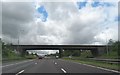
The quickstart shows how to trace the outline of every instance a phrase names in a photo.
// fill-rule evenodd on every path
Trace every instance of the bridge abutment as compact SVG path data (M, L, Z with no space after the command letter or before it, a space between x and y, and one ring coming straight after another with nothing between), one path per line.
M62 58L63 56L63 49L59 49L59 58Z
M99 53L97 49L92 49L91 52L94 58L95 57L99 55Z
M99 47L98 49L97 47L98 53L98 55L102 55L102 54L106 53L106 47Z
M92 49L91 52L93 55L95 57L103 54L106 53L106 47L97 47L99 48Z

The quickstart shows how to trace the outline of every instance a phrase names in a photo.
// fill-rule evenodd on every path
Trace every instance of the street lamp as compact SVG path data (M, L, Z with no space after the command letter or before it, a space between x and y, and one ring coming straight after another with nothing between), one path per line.
M107 37L108 39L107 33L103 32L101 32L105 34L106 38L106 46L107 56L109 54L108 45L108 41ZM108 29L108 27L105 28Z
M21 32L25 30L19 30L18 41L18 45L20 45L20 40Z
M18 44L17 48L19 51L20 39L20 34L21 36L20 32L24 30L18 30Z

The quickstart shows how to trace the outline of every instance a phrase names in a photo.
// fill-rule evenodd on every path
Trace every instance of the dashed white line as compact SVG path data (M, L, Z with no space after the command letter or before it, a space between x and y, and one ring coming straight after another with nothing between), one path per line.
M74 63L79 64L91 67L96 68L103 70L105 70L111 72L120 73L120 71L113 70L105 68L95 66L86 64L84 64L76 62L71 62ZM66 60L61 60L64 61Z
M65 73L67 73L62 67L61 70Z
M1 67L5 67L14 65L16 64L12 64L3 66Z
M57 64L55 61L55 66Z
M35 64L37 64L36 62Z
M24 72L24 70L22 70L15 75L18 75Z

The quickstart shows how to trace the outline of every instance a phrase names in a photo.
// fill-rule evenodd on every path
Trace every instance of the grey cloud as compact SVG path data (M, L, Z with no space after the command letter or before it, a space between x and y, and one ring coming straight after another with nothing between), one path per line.
M38 23L37 26L37 34L40 35L47 35L47 33L48 35L47 30L44 24L40 23Z
M51 24L51 26L53 30L51 30L48 28L49 29L44 31L48 32L47 34L51 33L50 35L56 36L61 38L59 39L63 39L63 42L60 44L90 44L94 41L94 37L99 33L97 30L99 26L100 23L104 21L100 21L105 19L104 18L102 15L100 18L98 17L99 18L94 17L97 19L98 19L100 19L96 21L96 20L91 18L89 21L85 21L85 23L80 20L79 16L80 12L78 12L78 10L75 5L76 4L70 3L69 2L67 3L43 3L43 5L45 5L45 7L49 14L49 19L51 19L55 22L57 22L56 25L57 26L52 26ZM56 29L60 27L61 29L63 26L59 24L65 24L64 27L65 25L65 30L62 31L61 30L59 35L54 35L55 32L57 34L57 30L59 32L59 29ZM59 11L61 10L57 11L59 10L57 9L62 9L62 12ZM65 32L66 30L67 32L67 33ZM42 6L42 2L41 4ZM88 12L87 14L89 14ZM71 15L69 15L70 13ZM70 16L72 15L72 17ZM62 35L64 36L61 36ZM58 42L59 44L59 41Z
M34 13L34 7L32 3L28 2L3 2L2 5L2 34L4 35L8 35L13 38L17 38L19 34L20 30L25 30L27 30L25 31L24 32L24 34L28 33L27 31L30 31L25 29L27 28L27 24L32 21L33 21Z
M74 13L78 12L77 8L73 2L42 2L44 3L40 3L40 5L44 5L46 10L47 10L48 14L48 18L56 21L65 21L65 20L70 18L70 14L71 12ZM57 12L57 13L56 14L56 12ZM50 14L49 15L49 13L50 13ZM53 17L53 15L54 15L54 16Z
M36 24L33 19L34 19L34 8L31 3L11 3L7 3L3 5L4 7L2 17L3 15L3 35L5 35L8 37L12 36L11 37L16 39L19 34L18 35L18 30L24 30L23 32L21 31L20 43L23 44L33 44L31 45L38 44L90 44L94 42L95 41L94 37L99 34L103 27L101 25L104 21L104 16L101 14L105 14L102 12L99 13L93 10L90 12L95 12L99 14L91 15L94 17L92 17L88 15L88 19L86 19L86 15L85 17L87 11L80 15L80 13L75 5L75 4L69 2L61 3L63 2L58 3L54 2L53 3L49 2L44 2L46 3L41 3L39 4L44 5L48 13L48 20L45 22L39 22ZM80 19L83 18L83 21ZM83 11L85 11L84 10L80 10ZM98 10L100 9L95 9ZM95 16L98 15L97 17ZM86 10L88 9L84 9ZM89 14L88 12L87 14ZM80 17L81 16L83 17ZM98 30L99 29L101 30Z
M2 2L0 2L0 38L2 38Z
M67 40L66 43L71 44L91 44L94 39L94 36L98 33L94 31L97 31L94 29L98 26L93 25L93 26L89 24L90 25L85 26L87 25L82 25L79 21L77 24L75 23L72 25L71 26L69 29L69 34L66 40Z

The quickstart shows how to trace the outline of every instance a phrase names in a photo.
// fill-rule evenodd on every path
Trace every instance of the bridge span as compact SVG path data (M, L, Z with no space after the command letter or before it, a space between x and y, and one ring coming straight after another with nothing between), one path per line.
M65 50L91 50L91 51L94 57L95 56L102 54L106 52L106 45L12 45L13 48L23 53L27 50L59 50L60 57L61 57L62 51Z

